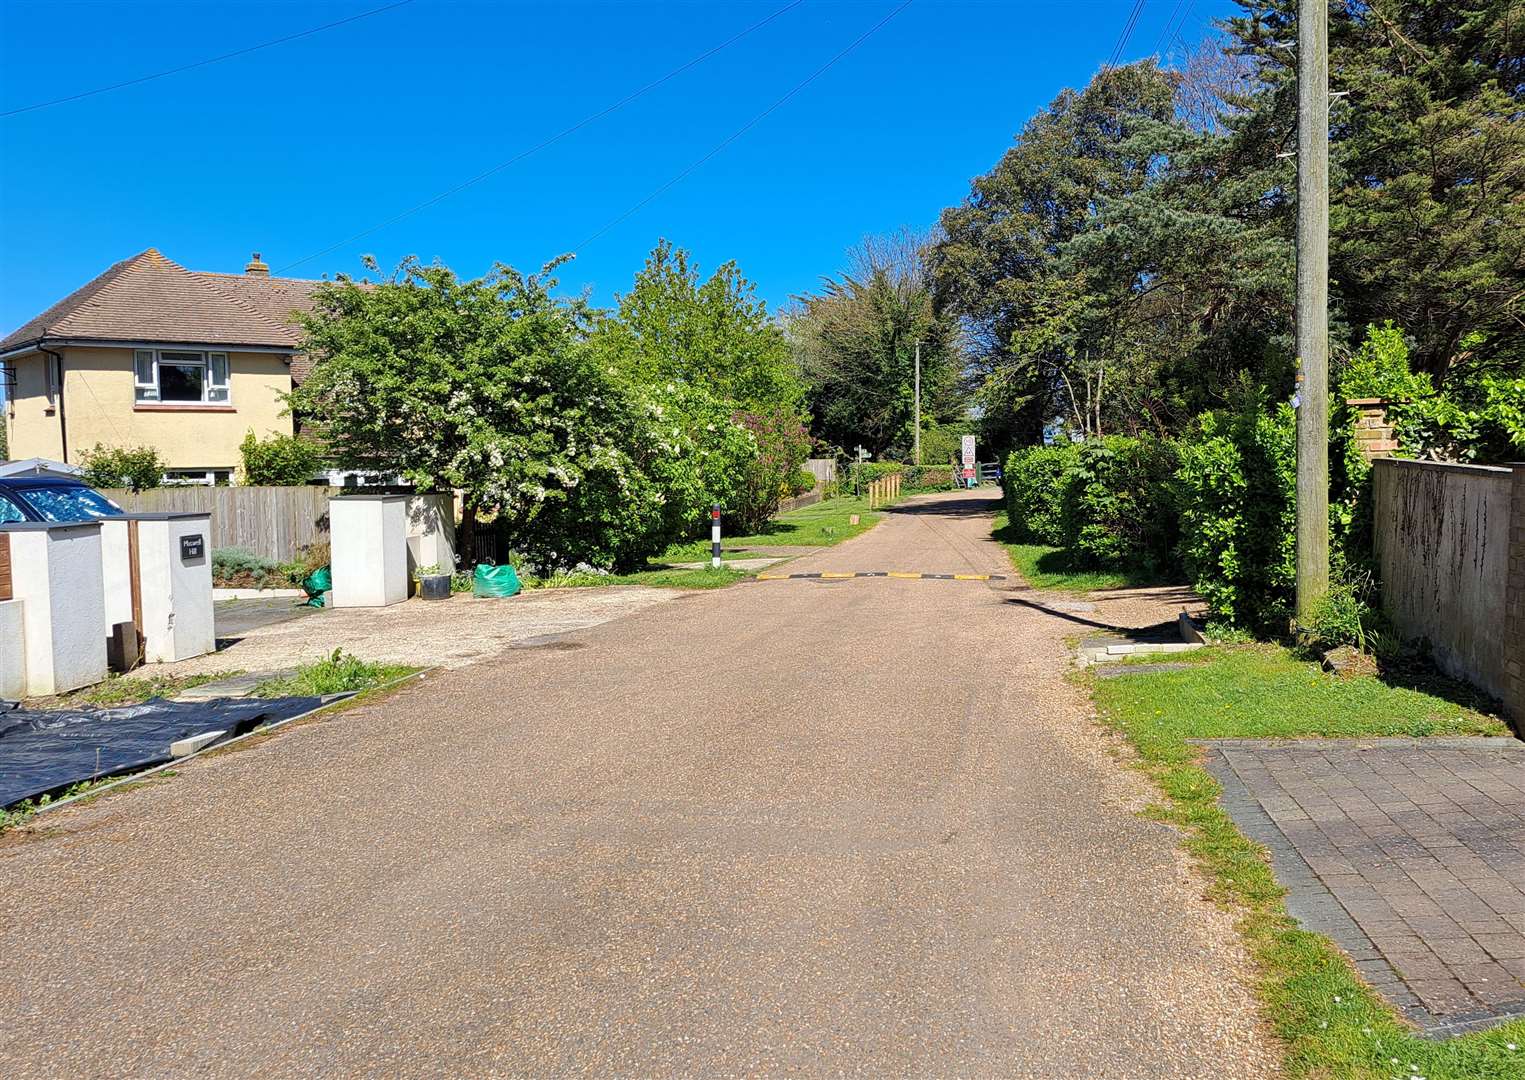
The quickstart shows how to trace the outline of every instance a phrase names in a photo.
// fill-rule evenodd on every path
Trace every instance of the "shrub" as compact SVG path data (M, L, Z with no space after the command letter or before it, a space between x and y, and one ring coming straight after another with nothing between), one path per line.
M211 554L212 577L214 584L227 587L248 587L261 588L283 576L285 568L240 546L215 549Z
M1018 541L1060 547L1064 540L1061 524L1062 479L1078 456L1077 444L1063 443L1048 446L1036 446L1017 449L1009 455L1003 477L1006 505L1009 521Z
M866 490L868 485L887 476L905 473L909 467L903 463L891 461L865 461L852 463L849 467L850 486L855 494L861 494Z
M164 465L156 449L147 446L133 447L108 447L98 443L82 454L83 481L95 488L126 488L139 491L160 486L164 473Z
M757 454L744 469L741 483L726 508L742 533L754 533L760 530L775 513L781 500L789 496L792 481L808 456L811 443L810 437L798 414L785 406L737 413L734 420L751 433Z
M802 468L796 472L794 480L791 486L791 495L798 496L806 494L814 490L816 486L816 478L814 473L807 469Z
M1059 483L1059 518L1061 542L1078 568L1105 568L1134 564L1151 573L1163 572L1174 563L1179 530L1174 494L1174 475L1180 459L1175 442L1149 437L1109 436L1079 444Z
M1216 615L1231 624L1259 628L1285 622L1291 606L1295 571L1295 413L1285 402L1267 413L1262 394L1249 394L1235 411L1207 412L1197 419L1194 433L1180 444L1179 482L1183 563L1197 590Z
M300 486L308 483L324 464L324 450L316 444L295 436L273 434L264 440L258 440L251 429L240 444L243 467L243 484L251 486Z
M904 469L904 492L915 492L952 489L954 483L954 472L952 467L947 465L907 465Z
M921 441L921 459L924 466L947 467L961 456L962 435L973 430L972 425L966 428L943 425L933 425L923 429Z

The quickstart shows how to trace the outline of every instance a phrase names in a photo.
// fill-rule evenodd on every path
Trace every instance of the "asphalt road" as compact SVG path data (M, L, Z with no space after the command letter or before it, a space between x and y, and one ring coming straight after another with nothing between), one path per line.
M392 698L184 768L173 780L56 815L44 833L0 842L0 1076L711 1076L749 1074L1083 1077L1262 1077L1275 1072L1275 1052L1257 1027L1243 959L1227 917L1207 904L1172 832L1136 814L1150 794L1087 714L1081 692L1065 681L1066 639L1081 620L1034 604L1019 582L871 579L756 582L676 599L553 642L431 677ZM1005 573L1004 556L988 538L990 498L955 494L919 501L870 532L789 569Z

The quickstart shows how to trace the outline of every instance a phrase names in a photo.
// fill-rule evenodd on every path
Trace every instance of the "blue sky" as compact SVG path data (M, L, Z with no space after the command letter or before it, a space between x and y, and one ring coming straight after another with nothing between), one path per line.
M255 249L278 271L464 181L674 69L789 2L589 2L413 3L228 61L74 102L0 118L0 329L6 333L117 260L152 246L191 269L238 271ZM609 303L661 235L690 249L705 268L734 257L772 307L838 269L844 249L865 235L928 225L997 159L1024 121L1065 86L1081 86L1113 52L1133 0L917 0L850 55L675 187L589 244L560 272L564 287ZM389 267L406 254L442 259L462 274L481 274L497 259L528 269L579 244L715 146L896 7L900 0L810 0L635 102L470 189L288 272L297 277L360 271L366 251ZM388 0L318 4L303 2L85 3L0 0L0 112L215 56L379 7ZM1171 17L1184 20L1181 37L1194 43L1229 0L1147 0L1123 58L1153 54Z

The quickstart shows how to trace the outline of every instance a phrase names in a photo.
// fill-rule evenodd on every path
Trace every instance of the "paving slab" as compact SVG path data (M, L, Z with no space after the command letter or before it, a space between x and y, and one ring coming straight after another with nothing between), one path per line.
M1249 837L1268 847L1278 879L1289 891L1287 908L1305 927L1333 938L1350 956L1367 982L1426 1033L1440 1038L1525 1016L1525 744L1511 737L1455 739L1206 740L1208 769L1224 788L1223 807Z

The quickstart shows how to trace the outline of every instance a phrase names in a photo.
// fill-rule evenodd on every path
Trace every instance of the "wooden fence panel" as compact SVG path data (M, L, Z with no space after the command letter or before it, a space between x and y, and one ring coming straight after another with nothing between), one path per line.
M325 486L277 487L241 487L175 486L137 492L115 489L104 493L128 511L149 512L194 512L211 514L211 549L241 547L267 560L282 561L293 559L303 546L328 540L328 499L341 490Z

